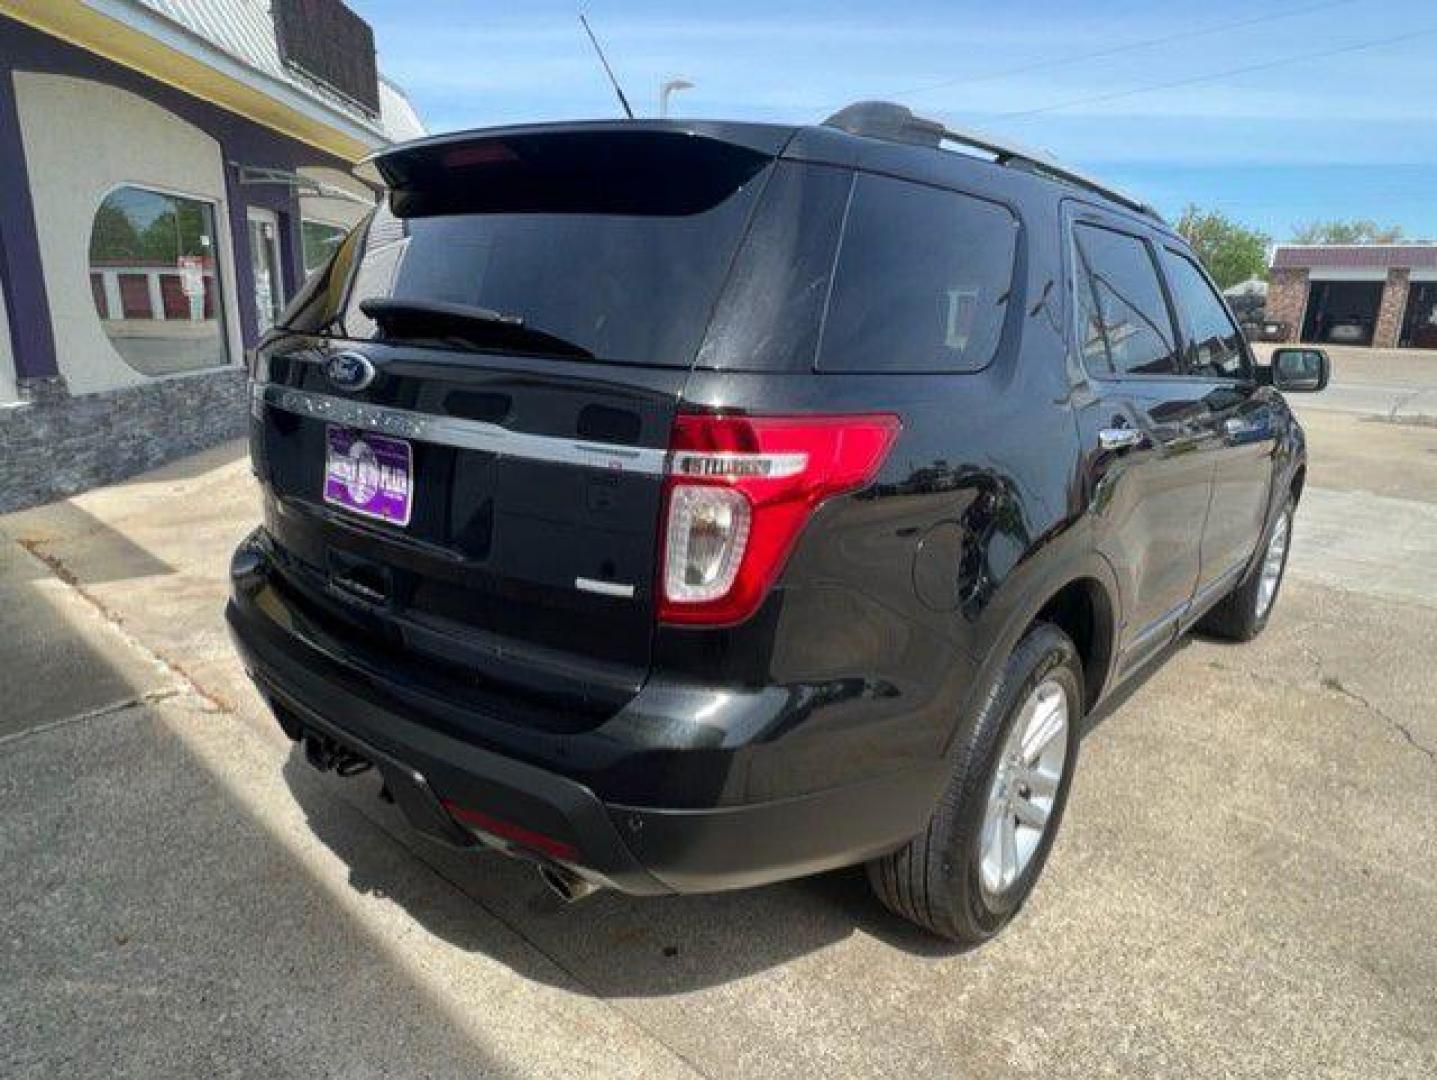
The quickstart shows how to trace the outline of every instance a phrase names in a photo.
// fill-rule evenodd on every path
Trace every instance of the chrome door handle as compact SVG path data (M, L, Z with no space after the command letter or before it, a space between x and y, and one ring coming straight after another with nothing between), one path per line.
M1107 451L1115 451L1134 448L1140 446L1145 440L1144 434L1139 429L1124 427L1102 428L1098 434L1100 448Z

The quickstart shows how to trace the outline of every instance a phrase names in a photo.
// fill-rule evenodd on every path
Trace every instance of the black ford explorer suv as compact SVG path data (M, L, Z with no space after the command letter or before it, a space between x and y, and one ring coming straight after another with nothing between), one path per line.
M1031 891L1060 823L1085 716L1191 626L1241 640L1263 629L1280 583L1305 470L1304 436L1277 389L1320 390L1329 370L1321 352L1291 349L1261 368L1185 242L1144 206L1037 155L919 119L897 105L860 104L813 128L718 122L604 122L515 127L437 137L387 150L373 159L389 196L311 279L252 358L252 456L264 492L264 523L234 554L228 618L249 673L313 764L347 774L372 766L414 828L453 845L486 845L535 862L551 887L571 899L604 885L638 895L734 889L863 862L882 902L937 934L971 942L994 935Z

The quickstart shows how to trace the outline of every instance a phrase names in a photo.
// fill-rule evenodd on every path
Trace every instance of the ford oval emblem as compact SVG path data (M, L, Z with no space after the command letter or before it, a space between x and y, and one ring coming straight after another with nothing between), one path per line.
M324 369L329 382L337 388L347 392L356 392L364 390L374 381L377 373L374 365L368 358L359 353L346 351L335 354L326 361Z

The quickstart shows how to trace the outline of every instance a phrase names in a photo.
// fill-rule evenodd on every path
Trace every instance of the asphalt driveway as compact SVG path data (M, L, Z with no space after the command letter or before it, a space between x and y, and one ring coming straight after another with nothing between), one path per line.
M257 516L241 448L227 446L135 481L0 521L0 727L1 866L0 1075L505 1076L1422 1076L1437 1072L1437 574L1437 431L1318 411L1306 417L1314 455L1288 582L1267 635L1247 648L1191 641L1098 723L1085 742L1063 834L1030 907L999 941L967 953L932 943L884 913L855 871L725 896L640 901L604 893L565 908L523 867L492 856L459 856L412 837L365 776L348 782L312 773L264 714L229 649L220 620L226 553Z

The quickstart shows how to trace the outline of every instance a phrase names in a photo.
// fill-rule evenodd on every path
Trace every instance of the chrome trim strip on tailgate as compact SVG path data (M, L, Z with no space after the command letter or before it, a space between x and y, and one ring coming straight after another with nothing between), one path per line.
M578 590L600 595L618 598L631 599L635 594L635 586L631 584L602 581L581 576L576 578L574 584Z
M435 415L370 404L272 384L252 383L252 410L257 413L260 403L292 413L393 436L530 460L657 476L664 475L668 450L592 442L513 431L487 422Z

